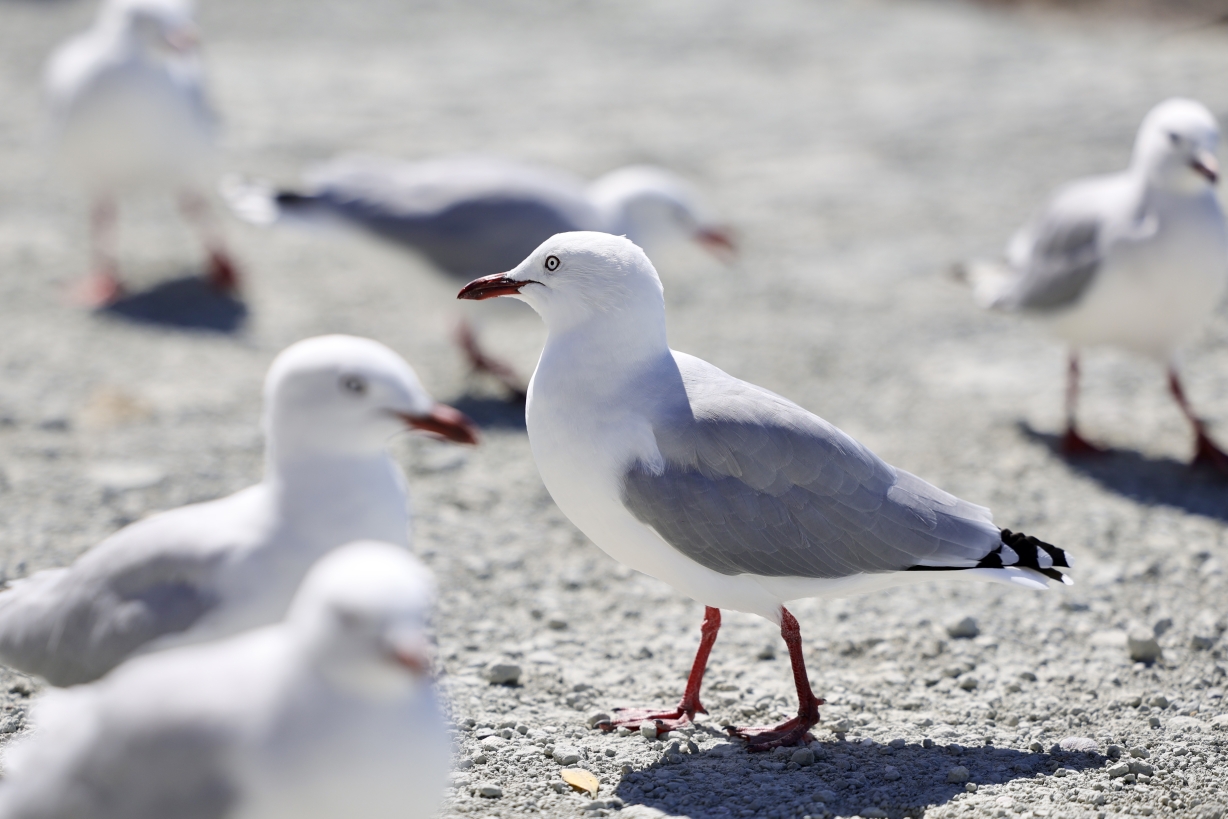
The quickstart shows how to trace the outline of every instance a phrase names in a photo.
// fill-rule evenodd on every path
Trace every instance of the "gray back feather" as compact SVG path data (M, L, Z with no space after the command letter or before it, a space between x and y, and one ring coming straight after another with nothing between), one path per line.
M138 558L125 565L108 565L104 555L89 555L71 567L39 573L0 594L0 661L25 672L42 676L56 686L75 685L97 679L148 643L160 637L185 631L216 606L218 601L206 579L213 575L221 556L169 552L144 560Z
M358 157L332 162L313 173L314 199L339 215L387 239L408 246L428 257L434 264L453 275L471 277L512 270L542 242L557 233L602 228L596 210L586 201L580 180L529 166L481 158L459 158L414 164Z
M228 746L221 731L202 725L173 725L148 723L102 726L91 741L70 749L48 749L39 766L27 766L22 775L0 786L0 814L9 819L220 819L231 814L238 796L225 768ZM105 752L97 745L107 743Z
M653 428L665 465L660 475L643 462L632 464L624 477L624 503L633 514L684 555L721 574L837 578L855 574L899 571L914 565L971 566L1002 543L986 509L964 502L885 462L827 422L779 396L732 377L701 360L675 352L680 400L669 400Z

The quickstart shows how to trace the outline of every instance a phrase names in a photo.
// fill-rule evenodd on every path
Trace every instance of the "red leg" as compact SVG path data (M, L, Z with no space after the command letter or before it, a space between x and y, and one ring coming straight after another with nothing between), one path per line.
M225 249L207 201L204 197L193 191L186 191L180 195L180 208L186 220L193 228L200 238L208 256L208 281L214 288L223 293L234 293L238 290L239 278L237 267Z
M462 318L456 332L456 342L460 346L470 365L472 371L487 374L494 378L511 393L512 400L519 403L525 402L527 398L527 387L511 366L504 362L491 357L482 350L470 323Z
M701 640L687 682L683 697L674 711L658 712L646 709L616 709L614 721L600 725L607 731L622 726L634 729L647 722L655 722L659 731L673 729L693 720L696 713L707 713L699 699L700 690L711 650L716 640L721 623L720 610L714 607L706 607L704 620L701 629Z
M818 724L820 718L818 709L825 701L813 694L804 663L800 627L793 615L782 607L781 634L788 648L799 702L798 716L775 727L759 727L739 729L729 727L730 734L747 740L749 751L769 750L776 747L803 744L815 740L808 730Z
M115 243L118 211L116 200L111 195L101 195L94 201L91 213L90 237L91 241L92 268L88 277L74 286L72 293L73 300L90 307L97 308L107 307L123 296L123 289L118 277Z
M1186 397L1175 368L1170 367L1168 375L1170 391L1193 428L1196 436L1195 456L1192 462L1192 466L1208 466L1223 474L1228 475L1228 456L1212 440L1207 432L1205 422L1195 414Z
M1087 441L1077 432L1076 416L1080 371L1077 351L1072 350L1069 355L1069 359L1067 375L1066 405L1067 428L1063 437L1061 447L1064 454L1071 456L1103 454L1105 450Z

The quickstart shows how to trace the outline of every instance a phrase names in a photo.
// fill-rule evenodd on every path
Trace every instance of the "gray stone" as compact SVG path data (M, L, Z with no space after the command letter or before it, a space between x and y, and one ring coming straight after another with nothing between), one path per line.
M1061 750L1069 752L1095 752L1098 747L1098 743L1091 738L1070 736L1066 737L1059 741L1058 745Z
M946 779L947 783L960 783L967 782L970 776L969 768L963 766L953 766L948 772Z
M482 677L492 685L518 685L522 672L520 665L508 662L493 662L486 665L482 670Z
M552 757L557 764L562 765L570 765L579 762L582 757L580 749L568 746L556 746L552 753Z
M971 616L964 616L948 622L945 627L948 635L953 638L958 639L969 639L974 638L979 635L980 631L976 619Z
M803 767L814 764L814 753L808 748L803 748L793 752L790 758L791 762Z
M1153 663L1162 657L1162 651L1154 635L1147 631L1135 629L1129 632L1127 640L1127 650L1130 657L1134 662Z
M503 796L503 792L500 786L490 783L479 783L473 786L474 793L483 798L499 798Z

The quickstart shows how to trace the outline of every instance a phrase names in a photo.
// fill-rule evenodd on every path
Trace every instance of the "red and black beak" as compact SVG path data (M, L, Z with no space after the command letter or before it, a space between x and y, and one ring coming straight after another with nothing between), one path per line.
M479 440L478 428L474 422L458 410L442 403L436 403L426 415L412 415L404 413L396 414L412 428L421 430L453 442L475 445Z
M527 280L514 280L510 278L508 273L500 273L479 278L468 283L459 292L457 298L464 300L483 300L497 297L517 294L524 286L538 282Z
M1191 167L1200 174L1204 176L1211 184L1216 184L1219 176L1219 165L1214 155L1204 151L1199 153L1190 163Z
M737 247L731 230L723 227L714 226L698 230L694 235L696 241L723 262L730 263L737 256Z

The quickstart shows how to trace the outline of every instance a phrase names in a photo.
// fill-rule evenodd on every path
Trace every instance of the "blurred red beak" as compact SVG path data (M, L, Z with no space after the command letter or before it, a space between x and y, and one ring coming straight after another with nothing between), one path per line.
M418 675L426 675L430 673L432 664L430 657L423 653L407 650L394 650L392 655L396 662Z
M737 256L737 248L730 230L723 227L709 227L697 231L694 235L695 240L723 262L729 263Z
M411 428L424 431L453 442L468 444L478 444L479 438L476 425L466 416L456 409L441 403L436 403L427 415L416 416L402 413L397 413Z
M457 298L465 300L481 300L519 293L522 287L528 284L537 283L530 280L520 281L509 279L507 273L500 273L479 278L468 283L460 291Z
M165 35L164 39L169 47L176 52L184 53L194 51L199 45L199 36L194 26L185 25Z
M1211 184L1216 184L1219 176L1219 167L1218 162L1214 156L1208 153L1200 153L1191 163L1191 167L1206 178Z

